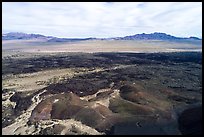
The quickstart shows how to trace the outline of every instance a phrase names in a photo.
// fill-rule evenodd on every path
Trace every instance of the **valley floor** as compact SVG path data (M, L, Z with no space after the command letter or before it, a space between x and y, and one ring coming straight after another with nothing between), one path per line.
M183 52L139 53L120 52L86 53L71 53L65 52L53 53L49 53L13 51L7 49L3 51L2 62L2 134L20 135L23 134L43 135L48 134L73 135L78 134L144 134L201 134L202 127L199 122L202 118L202 52Z

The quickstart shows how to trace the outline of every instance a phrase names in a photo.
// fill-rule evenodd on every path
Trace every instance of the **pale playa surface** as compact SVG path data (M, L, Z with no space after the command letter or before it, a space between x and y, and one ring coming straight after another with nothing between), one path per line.
M72 42L44 42L35 40L31 41L26 40L19 40L17 43L15 39L15 41L12 41L2 42L3 46L2 48L3 50L31 52L85 52L89 53L98 52L146 52L164 52L185 51L202 51L202 45L196 45L189 43L179 43L162 41L150 40L146 41L142 40L135 41L131 40L121 41L123 40L112 41L114 40L94 40L90 41Z

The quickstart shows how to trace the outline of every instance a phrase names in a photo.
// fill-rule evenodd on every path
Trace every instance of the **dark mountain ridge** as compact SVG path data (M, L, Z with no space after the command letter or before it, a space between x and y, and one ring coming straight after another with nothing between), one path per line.
M51 36L46 36L39 34L29 34L18 32L9 32L11 33L2 34L2 40L11 40L24 39L22 40L31 39L44 39L55 38Z
M187 39L202 40L196 37L190 37L188 38L176 37L165 33L155 32L154 33L146 34L145 33L128 36L115 38L117 39L116 40L118 39L123 40L176 40Z
M164 33L156 32L148 34L142 33L143 34L138 34L122 37L104 38L59 38L50 36L46 36L38 34L29 34L17 32L9 32L11 33L3 34L2 35L2 40L6 40L23 39L23 40L30 39L47 39L49 43L50 42L72 42L77 41L94 40L160 40L177 41L195 41L199 41L203 40L197 37L194 37L192 36L188 38L186 37L177 37Z

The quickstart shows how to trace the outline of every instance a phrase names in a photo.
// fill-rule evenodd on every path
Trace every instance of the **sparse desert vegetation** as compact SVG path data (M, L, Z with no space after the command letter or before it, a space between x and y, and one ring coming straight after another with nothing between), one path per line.
M149 130L149 134L186 134L186 127L179 124L183 119L178 117L186 115L181 112L195 104L202 105L202 52L181 52L159 53L77 53L55 53L51 54L43 53L41 54L17 52L14 57L2 56L2 94L3 134L70 134L138 134L144 134L146 129L154 126L154 130ZM81 126L72 124L79 122ZM126 127L130 127L131 131L127 130ZM15 126L15 129L10 129Z

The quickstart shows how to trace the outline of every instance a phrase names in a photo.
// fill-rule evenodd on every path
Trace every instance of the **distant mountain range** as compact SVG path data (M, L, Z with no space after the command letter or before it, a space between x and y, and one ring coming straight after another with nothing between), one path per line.
M145 34L145 33L128 36L123 37L105 38L59 38L50 36L46 36L38 34L29 34L17 32L12 32L10 33L2 34L2 40L11 40L24 39L22 40L31 39L45 39L49 42L72 42L77 41L94 40L164 40L173 41L177 41L181 40L181 41L185 40L190 41L201 41L202 39L195 37L184 38L172 36L165 33L159 33L157 32L149 34Z
M53 38L55 37L41 35L39 34L29 34L17 32L9 32L11 33L2 34L2 40L11 40L24 39L22 40L29 39L44 39Z
M121 37L117 38L114 39L118 40L116 39L123 40L176 40L187 39L198 40L202 40L196 37L183 38L179 37L172 36L165 33L160 33L156 32L154 33L149 34L141 33L143 34L138 34L130 36Z

